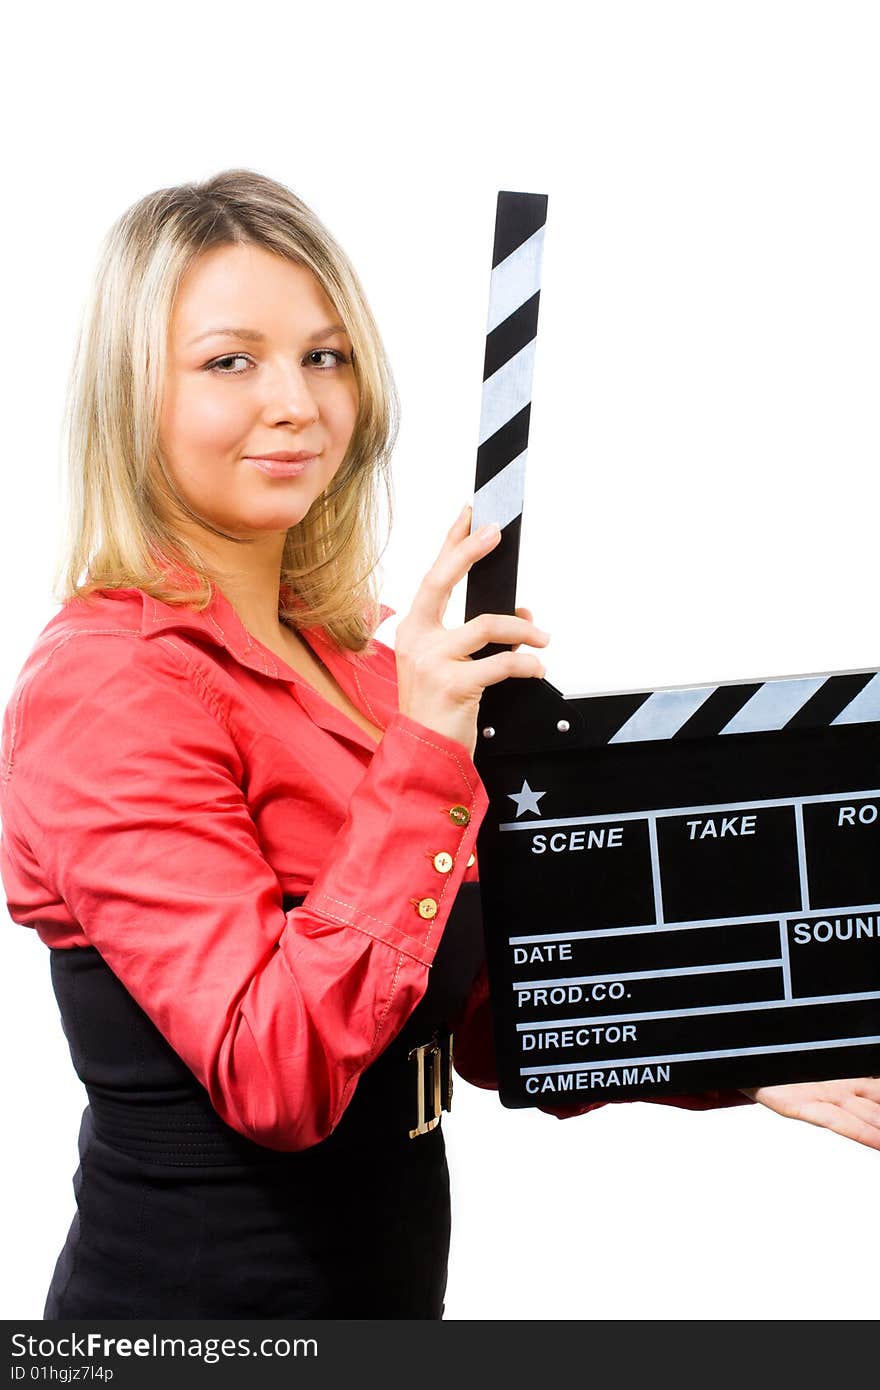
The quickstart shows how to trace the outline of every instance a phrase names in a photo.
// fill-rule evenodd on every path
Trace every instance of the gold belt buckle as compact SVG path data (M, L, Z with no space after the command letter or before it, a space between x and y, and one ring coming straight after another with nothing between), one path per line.
M408 1132L411 1139L429 1132L439 1123L442 1109L451 1110L453 1078L452 1072L453 1036L451 1032L436 1030L431 1040L412 1049L408 1055L408 1060L415 1063L415 1073L417 1116L417 1126ZM428 1062L430 1066L430 1078L428 1074Z

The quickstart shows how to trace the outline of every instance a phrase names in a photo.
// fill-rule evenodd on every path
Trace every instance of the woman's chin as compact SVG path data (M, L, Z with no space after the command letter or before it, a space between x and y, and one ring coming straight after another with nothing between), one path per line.
M229 516L223 526L230 532L251 538L257 538L262 535L283 533L300 523L308 511L308 507L303 505L283 507L274 506L271 510L258 508L244 509L237 515Z

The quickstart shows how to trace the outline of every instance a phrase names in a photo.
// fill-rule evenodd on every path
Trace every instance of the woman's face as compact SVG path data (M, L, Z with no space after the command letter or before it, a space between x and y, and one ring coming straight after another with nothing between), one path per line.
M310 270L252 245L222 246L202 255L185 274L175 303L169 335L167 371L159 435L169 471L183 496L196 511L221 528L242 536L284 531L301 520L338 471L353 432L359 402L350 340L338 322L337 312ZM303 450L315 455L296 476L274 477L249 460L255 456Z

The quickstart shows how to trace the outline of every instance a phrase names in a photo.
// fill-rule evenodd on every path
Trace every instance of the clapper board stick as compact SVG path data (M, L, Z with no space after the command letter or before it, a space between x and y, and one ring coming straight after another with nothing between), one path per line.
M494 520L502 529L501 539L468 575L465 612L466 621L483 612L514 614L540 292L540 280L548 200L547 195L500 191L497 200L471 533ZM475 656L491 654L506 649L491 643Z
M646 1099L705 1090L880 1073L880 671L867 670L565 698L547 679L507 680L486 687L481 702L474 759L491 801L478 838L480 881L501 1101L511 1107L590 1099ZM467 575L466 620L483 612L514 613L547 196L503 191L497 201L472 529L494 520L502 526L502 539ZM477 656L507 649L489 644Z

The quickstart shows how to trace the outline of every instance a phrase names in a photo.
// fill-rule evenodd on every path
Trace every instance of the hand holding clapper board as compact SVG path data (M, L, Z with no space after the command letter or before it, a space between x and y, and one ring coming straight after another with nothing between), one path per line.
M567 698L546 680L505 680L484 689L474 760L491 801L477 841L501 1101L507 1106L649 1098L715 1089L870 1076L880 1072L880 672L866 671ZM547 196L500 191L497 204L472 530L497 520L502 539L468 574L465 617L514 611ZM487 645L477 657L505 649Z

